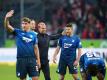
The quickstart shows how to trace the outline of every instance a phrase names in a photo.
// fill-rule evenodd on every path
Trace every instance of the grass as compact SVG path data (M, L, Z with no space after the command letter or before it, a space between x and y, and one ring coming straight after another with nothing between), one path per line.
M103 41L104 40L91 40L85 39L87 40L81 40L82 42L82 46L85 48L90 47L94 46L92 47L99 48L101 44Z
M82 42L82 46L85 48L93 46L96 48L99 48L101 44L104 40L91 40L85 39L87 40L81 40ZM8 48L16 46L15 45L15 40L13 39L7 39L5 43L5 46L4 47ZM92 44L94 45L91 45Z
M0 80L19 80L16 76L15 70L16 72L15 67L15 65L14 65L0 64ZM52 64L50 68L51 75L51 79L54 80L58 80L58 74L56 73L56 69L57 69L56 65L53 66ZM65 80L73 80L71 75L69 73L68 75L68 70L66 76L65 75ZM40 79L38 80L44 80L44 77L42 72L40 75ZM93 78L93 80L98 80L95 78ZM80 73L79 72L79 76L80 78ZM106 77L107 79L107 74ZM82 79L80 79L80 80L81 80Z
M7 39L9 40L6 40L4 47L7 48L14 47L15 45L15 40L11 39Z

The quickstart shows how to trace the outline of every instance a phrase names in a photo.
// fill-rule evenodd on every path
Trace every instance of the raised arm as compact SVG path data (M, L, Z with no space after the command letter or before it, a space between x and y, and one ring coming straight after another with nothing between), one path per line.
M60 46L57 46L57 47L53 56L53 62L56 63L56 57L58 54L60 50Z
M37 63L40 69L41 66L40 59L39 51L38 46L39 45L35 45L34 49L37 61Z
M4 25L6 29L10 32L13 32L14 30L14 28L10 25L9 20L9 18L13 16L14 12L14 10L10 10L12 11L7 12L6 17L5 15Z
M51 40L55 40L60 38L61 36L66 34L64 30L60 33L58 33L53 35L49 35L50 39Z

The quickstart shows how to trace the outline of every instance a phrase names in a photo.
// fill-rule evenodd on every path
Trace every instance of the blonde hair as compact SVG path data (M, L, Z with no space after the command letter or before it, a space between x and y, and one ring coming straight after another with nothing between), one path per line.
M30 18L26 17L24 17L23 16L22 21L30 23L31 22Z

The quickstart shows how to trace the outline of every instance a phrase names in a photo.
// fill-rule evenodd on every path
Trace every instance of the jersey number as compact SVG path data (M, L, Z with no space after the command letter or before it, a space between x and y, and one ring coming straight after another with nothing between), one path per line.
M87 53L87 55L86 53L87 57L100 57L100 54L98 53Z

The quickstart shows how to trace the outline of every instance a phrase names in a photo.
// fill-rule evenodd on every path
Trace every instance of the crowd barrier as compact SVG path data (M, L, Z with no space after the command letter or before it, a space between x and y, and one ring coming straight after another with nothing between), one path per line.
M17 51L16 53L17 49L15 48L0 48L0 63L3 62L1 63L5 62L3 63L8 62L16 62L16 57ZM88 51L96 51L100 52L100 53L103 58L104 55L107 59L107 49L101 48L83 48L82 51L82 53L84 53ZM55 51L55 48L50 48L49 50L49 54L47 55L49 55L48 59L49 58L51 64L52 62L52 58ZM58 63L60 53L59 53L57 57L57 61Z

